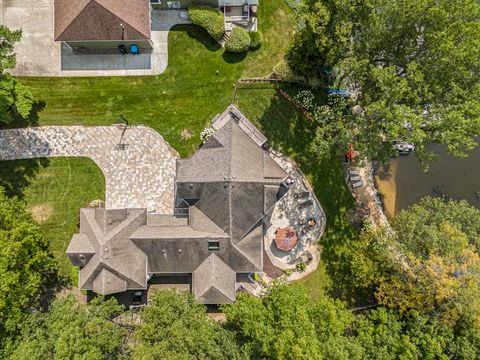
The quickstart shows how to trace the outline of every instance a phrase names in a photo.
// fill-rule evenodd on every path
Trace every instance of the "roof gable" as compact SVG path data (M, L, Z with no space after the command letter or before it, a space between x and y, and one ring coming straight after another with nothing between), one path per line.
M94 250L94 254L80 270L79 279L79 285L81 289L92 289L96 280L103 269L107 268L118 277L126 282L126 288L146 288L146 255L134 242L129 239L130 235L140 226L146 224L146 211L133 209L127 210L81 209L80 234L87 236ZM118 284L114 287L119 290L114 292L124 291ZM110 222L117 225L112 228L105 224ZM102 288L97 283L96 288ZM76 237L71 241L76 241Z
M209 304L230 303L235 301L235 288L236 274L230 267L217 256L215 254L211 254L208 258L204 260L192 274L192 282L193 290L198 300L203 303Z
M123 292L127 290L126 282L113 273L104 268L103 268L97 276L93 282L93 291L99 294L103 295L107 295L120 292Z
M146 40L150 38L150 16L149 3L145 0L131 0L127 1L109 0L80 0L76 1L66 0L55 0L55 40L60 41L86 41L109 40Z

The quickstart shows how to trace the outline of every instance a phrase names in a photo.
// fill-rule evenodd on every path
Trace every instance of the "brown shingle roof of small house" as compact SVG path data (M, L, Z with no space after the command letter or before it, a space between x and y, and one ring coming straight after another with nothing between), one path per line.
M86 41L109 40L148 40L150 37L150 13L149 2L146 0L130 0L126 1L112 0L55 0L55 26L54 37L56 41Z

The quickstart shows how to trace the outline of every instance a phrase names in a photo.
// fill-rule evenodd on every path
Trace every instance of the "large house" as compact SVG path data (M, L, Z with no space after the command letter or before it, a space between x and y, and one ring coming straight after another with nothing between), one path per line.
M284 181L287 175L262 147L261 134L232 106L218 121L219 128L190 159L177 159L175 186L175 204L174 215L147 213L147 209L115 209L85 208L80 211L80 233L74 235L66 252L74 266L79 266L79 288L104 295L120 294L133 290L146 290L153 278L173 279L177 276L187 277L192 291L199 302L209 304L234 303L236 296L236 284L238 278L263 269L263 241L265 214L289 190Z

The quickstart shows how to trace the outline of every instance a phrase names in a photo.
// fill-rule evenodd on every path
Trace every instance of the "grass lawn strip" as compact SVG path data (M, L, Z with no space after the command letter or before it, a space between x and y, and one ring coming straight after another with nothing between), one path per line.
M178 25L169 33L169 66L164 74L154 77L72 78L25 78L21 81L31 87L36 101L36 109L29 122L35 125L107 125L115 122L120 112L133 124L144 124L157 130L183 157L191 155L198 147L200 132L216 114L222 112L232 100L233 86L240 77L261 76L267 74L283 56L295 24L294 15L282 0L265 0L260 3L259 21L265 40L261 48L246 55L227 55L205 31L193 25ZM337 240L350 237L352 230L345 214L354 203L344 183L341 165L335 155L321 163L316 161L309 148L314 132L314 125L308 121L270 85L255 89L240 89L237 98L239 107L269 138L272 145L296 161L311 182L327 216L327 230L321 242L326 249ZM104 181L99 169L87 159L49 159L47 166L38 169L20 189L32 212L38 211L43 206L51 215L39 222L44 234L51 242L53 251L61 257L64 274L72 271L64 253L71 236L75 231L79 208L95 198L104 198ZM318 296L327 282L325 264L321 263L318 270L302 281ZM181 136L187 130L191 137ZM8 170L0 172L0 180ZM14 161L12 167L22 163ZM64 195L69 182L69 192Z

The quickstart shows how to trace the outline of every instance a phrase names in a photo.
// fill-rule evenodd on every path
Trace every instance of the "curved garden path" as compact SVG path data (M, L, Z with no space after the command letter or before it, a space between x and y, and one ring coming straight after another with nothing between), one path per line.
M106 208L146 208L150 211L166 214L173 214L174 190L174 182L176 167L176 153L163 138L162 136L152 129L144 126L125 127L121 126L97 126L93 127L75 126L47 126L27 128L0 130L0 160L9 160L48 157L87 157L93 160L103 172L106 182Z

